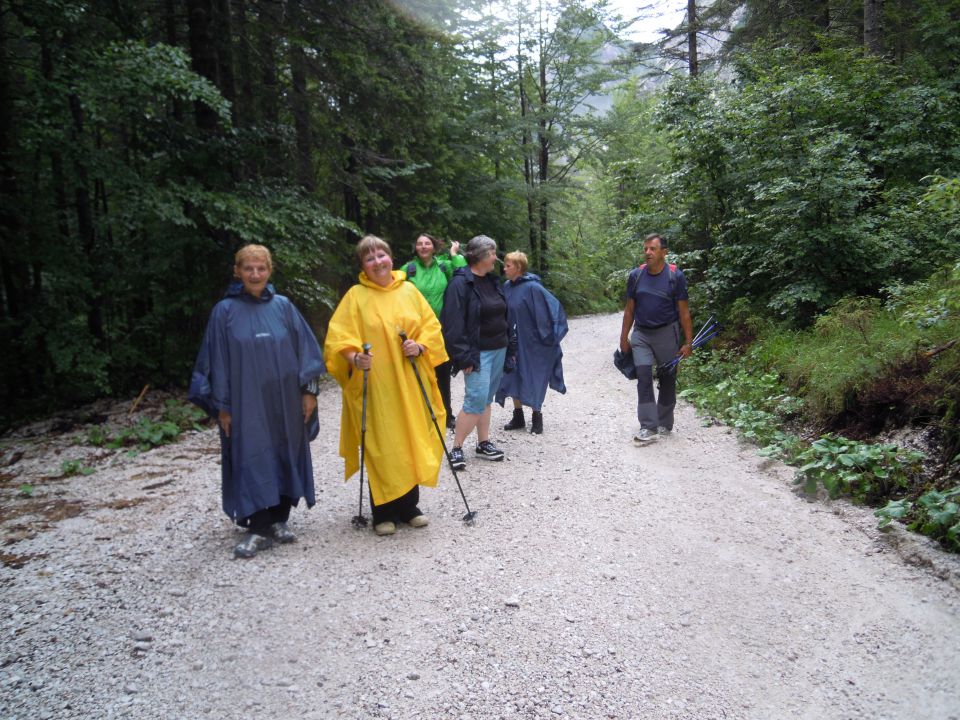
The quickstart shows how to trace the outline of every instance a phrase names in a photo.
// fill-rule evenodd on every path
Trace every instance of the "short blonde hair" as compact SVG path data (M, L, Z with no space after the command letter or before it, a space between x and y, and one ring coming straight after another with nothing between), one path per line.
M357 264L362 268L363 260L366 255L377 250L384 250L392 259L393 257L391 249L388 243L382 239L374 235L365 235L357 244L355 250Z
M254 258L264 260L268 268L272 273L272 257L269 249L262 245L256 244L249 244L240 248L235 254L235 267L239 268L247 258Z
M506 254L503 262L511 261L519 266L521 273L525 273L528 266L528 258L524 252L517 250Z

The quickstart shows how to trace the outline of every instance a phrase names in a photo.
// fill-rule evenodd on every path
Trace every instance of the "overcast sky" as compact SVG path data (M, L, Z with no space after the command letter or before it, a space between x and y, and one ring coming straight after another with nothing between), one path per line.
M608 0L610 9L620 13L622 17L626 19L638 15L642 17L634 25L629 33L629 39L636 41L647 42L655 40L660 37L658 31L664 28L673 28L677 26L683 21L687 6L686 0L615 0Z

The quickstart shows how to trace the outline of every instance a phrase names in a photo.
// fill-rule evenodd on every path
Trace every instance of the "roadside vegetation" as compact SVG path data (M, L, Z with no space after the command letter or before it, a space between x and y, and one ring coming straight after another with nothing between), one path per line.
M731 425L761 448L761 454L778 458L796 467L796 482L809 494L825 491L832 498L843 497L875 507L882 527L896 520L939 541L946 549L960 552L960 342L960 267L958 263L912 285L887 288L885 304L876 298L854 298L838 303L806 330L794 330L751 313L744 303L735 304L724 319L728 326L723 336L682 367L683 397L693 402L703 414ZM908 443L887 442L884 437L908 437Z

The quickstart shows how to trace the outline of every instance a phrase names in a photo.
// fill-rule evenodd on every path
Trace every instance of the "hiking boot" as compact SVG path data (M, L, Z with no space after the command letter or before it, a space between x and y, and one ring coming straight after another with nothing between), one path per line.
M543 430L543 420L542 413L538 411L533 411L532 415L532 419L530 432L534 434L542 434Z
M504 457L504 453L499 449L489 440L485 440L478 444L475 451L477 456L492 461L501 461Z
M513 416L510 422L504 425L503 429L509 431L509 430L522 429L525 427L525 421L522 408L513 410Z
M465 458L461 447L453 447L450 452L450 462L454 470L464 470L466 466Z
M289 528L286 522L278 522L270 525L270 532L274 540L282 544L292 543L296 540L296 536Z
M658 435L666 437L672 435L672 430L664 426L658 426L657 431Z
M657 432L653 430L645 428L642 428L634 438L634 443L638 446L644 446L656 441L658 438Z
M392 521L385 521L374 525L374 532L379 536L384 536L396 534L396 524Z
M419 528L426 527L429 523L428 519L424 514L419 514L410 519L408 522L409 525L414 528Z
M273 544L273 539L264 535L260 535L252 532L247 532L242 539L234 548L234 556L237 558L249 559L254 557L258 551L270 548Z

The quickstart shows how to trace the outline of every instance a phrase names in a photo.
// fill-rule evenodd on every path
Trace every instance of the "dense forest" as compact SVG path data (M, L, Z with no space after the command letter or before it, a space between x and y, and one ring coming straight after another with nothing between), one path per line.
M275 284L304 310L321 336L331 308L356 273L349 253L358 236L371 231L391 241L400 262L421 230L459 241L484 232L506 249L522 249L571 313L617 309L622 280L639 255L637 238L655 230L665 233L691 282L694 314L717 313L727 324L728 348L775 372L793 394L809 394L807 413L821 428L875 431L887 422L936 424L945 463L956 466L960 322L960 0L689 0L685 22L649 45L627 40L631 18L621 18L602 0L502 2L471 0L0 0L0 322L4 339L1 425L98 397L185 383L208 312L230 277L233 251L243 242L264 242L276 252ZM898 386L868 402L864 377Z

